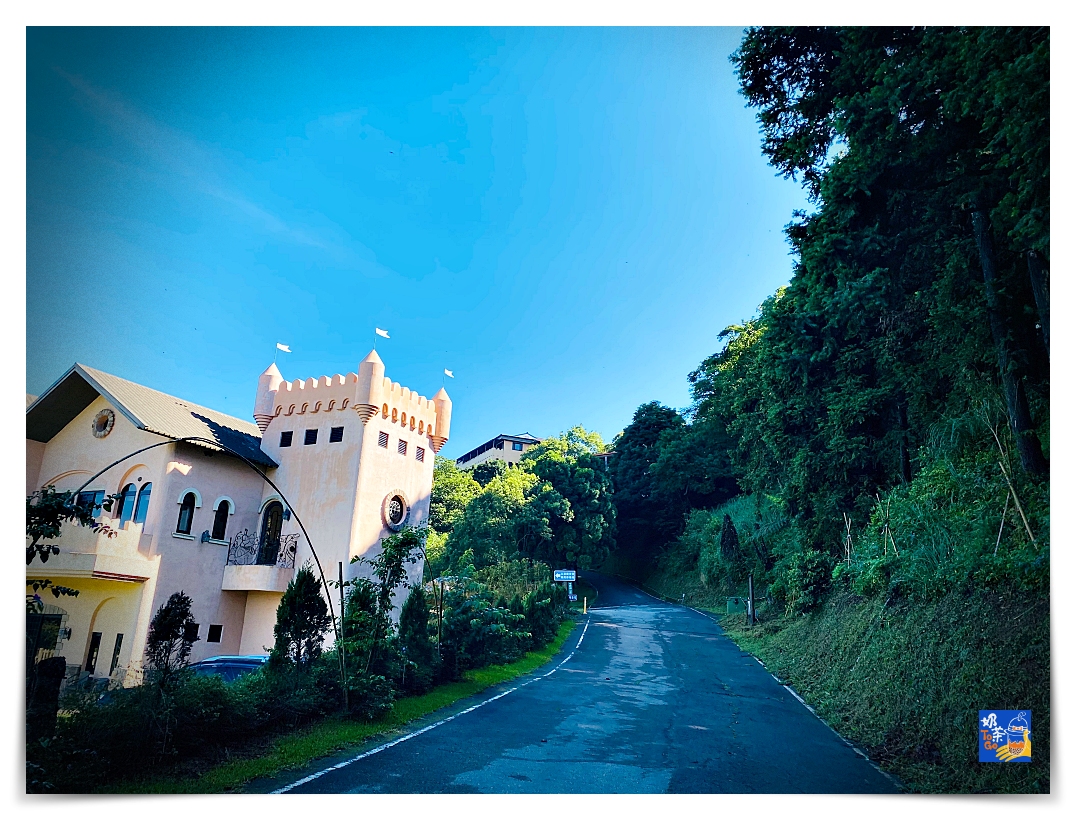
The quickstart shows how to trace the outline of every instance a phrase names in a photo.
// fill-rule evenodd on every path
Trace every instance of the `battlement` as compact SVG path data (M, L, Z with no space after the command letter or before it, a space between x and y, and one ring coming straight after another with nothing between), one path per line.
M385 420L429 437L433 451L438 452L447 440L451 410L451 401L443 387L432 400L384 376L384 366L376 351L371 351L355 373L285 381L274 363L260 377L253 416L264 433L274 417L352 409L358 413L364 424L378 414Z

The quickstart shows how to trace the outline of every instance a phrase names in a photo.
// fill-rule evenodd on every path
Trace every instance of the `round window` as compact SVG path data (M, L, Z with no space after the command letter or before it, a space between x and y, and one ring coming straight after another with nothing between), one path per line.
M390 500L389 507L389 519L390 523L398 525L403 520L404 510L404 505L402 501L399 497L395 497Z
M115 415L113 410L106 408L97 413L94 417L91 423L91 429L95 437L100 438L106 437L112 431L115 421Z
M383 501L382 510L383 519L386 527L395 532L400 531L408 522L410 511L410 506L403 491L399 489L393 489Z

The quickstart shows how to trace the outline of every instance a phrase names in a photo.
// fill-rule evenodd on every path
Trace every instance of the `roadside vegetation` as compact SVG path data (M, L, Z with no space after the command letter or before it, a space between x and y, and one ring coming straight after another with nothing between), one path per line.
M616 546L617 527L611 476L597 455L607 449L600 435L576 426L559 436L547 438L524 454L518 466L510 468L502 461L488 461L470 470L461 470L449 459L437 458L429 522L433 532L426 547L431 569L435 573L469 576L506 561L531 560L560 568L591 569L601 564Z
M316 721L307 727L273 737L248 749L249 756L234 755L226 762L209 762L208 769L191 767L192 776L133 778L111 785L101 791L128 793L215 793L241 791L245 785L256 779L276 776L286 771L299 769L314 760L379 739L387 740L408 724L493 686L532 672L549 662L561 649L575 627L575 620L566 620L561 623L554 639L543 648L529 652L517 661L469 670L457 681L438 684L424 694L403 696L381 717L371 720L352 719L342 720L335 714Z
M796 260L792 281L763 302L755 316L719 332L720 347L688 375L694 402L684 411L644 403L611 448L620 549L605 568L640 579L666 597L724 612L728 596L745 596L752 575L763 624L731 634L788 678L836 727L870 748L912 788L928 791L1049 791L1049 38L1047 29L949 28L751 28L733 58L746 99L758 112L765 154L780 172L805 184L815 209L795 215L786 230ZM1032 766L979 765L976 753L977 711L989 708L1033 709L1037 736Z

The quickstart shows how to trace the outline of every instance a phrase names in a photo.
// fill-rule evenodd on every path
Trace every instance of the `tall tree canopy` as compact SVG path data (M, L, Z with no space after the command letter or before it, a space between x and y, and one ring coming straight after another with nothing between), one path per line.
M751 28L734 58L744 94L759 113L765 155L788 176L802 178L818 207L814 214L798 214L788 230L798 261L792 281L749 325L728 329L728 345L696 371L697 397L727 419L738 440L738 465L750 489L780 490L794 513L811 519L815 538L839 524L841 510L864 509L876 491L909 479L917 469L916 454L936 424L1001 395L1024 471L1042 477L1047 469L1039 436L1048 401L1048 300L1042 280L1048 261L1048 29L856 28Z

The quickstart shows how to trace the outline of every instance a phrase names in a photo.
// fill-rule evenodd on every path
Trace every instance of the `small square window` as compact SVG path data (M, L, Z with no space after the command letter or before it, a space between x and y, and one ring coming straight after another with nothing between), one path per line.
M293 431L285 431L280 433L280 447L288 447L292 446Z
M421 447L416 447L416 460L420 462L424 462L425 449Z
M402 455L407 455L407 442L404 440L398 440L398 453Z
M330 433L330 443L335 442L339 442L343 440L344 427L335 427L331 428Z
M389 436L386 432L379 432L378 441L378 446L384 448L388 448Z
M211 625L208 628L207 643L220 643L222 638L223 625Z
M523 444L518 442L514 442L512 445L512 449L515 451L522 451L523 449Z
M318 435L318 429L309 429L305 431L304 445L309 445L316 444Z
M197 640L200 626L196 623L187 623L184 627L184 641L188 641L193 642Z

